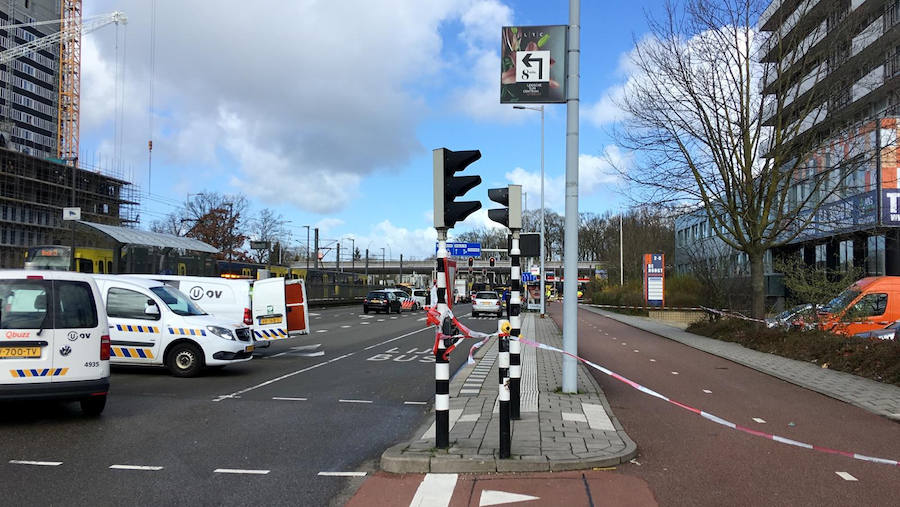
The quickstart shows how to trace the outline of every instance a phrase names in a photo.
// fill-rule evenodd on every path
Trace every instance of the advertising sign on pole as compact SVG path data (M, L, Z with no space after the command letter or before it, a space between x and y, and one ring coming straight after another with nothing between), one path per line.
M654 307L664 307L664 254L644 254L643 259L644 295L644 301L647 306Z
M553 25L551 26L508 26L502 28L501 69L501 103L565 103L567 25Z

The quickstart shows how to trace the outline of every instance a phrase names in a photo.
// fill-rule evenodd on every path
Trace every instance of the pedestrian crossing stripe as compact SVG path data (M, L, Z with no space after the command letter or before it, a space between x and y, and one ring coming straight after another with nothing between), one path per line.
M12 377L15 378L36 377L57 376L64 376L68 373L68 368L58 368L54 369L25 369L9 370Z
M147 348L111 346L110 357L123 358L155 359L151 349Z
M201 329L181 328L173 328L168 328L170 334L174 334L196 336L206 336L206 331Z
M276 339L281 338L286 338L288 334L285 329L275 328L277 329L261 330L254 330L254 335L258 338L266 340Z
M136 332L141 333L160 333L159 328L155 326L131 325L127 325L117 324L116 329L120 331Z

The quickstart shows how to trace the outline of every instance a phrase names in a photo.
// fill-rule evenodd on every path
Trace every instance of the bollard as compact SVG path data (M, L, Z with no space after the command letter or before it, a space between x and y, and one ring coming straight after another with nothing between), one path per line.
M521 328L521 292L520 253L519 241L520 229L511 229L512 236L510 253L511 263L511 272L510 276L511 286L511 292L509 304L510 333L511 337L519 337ZM521 351L521 345L515 338L509 341L510 365L509 375L510 379L509 387L510 391L510 417L515 420L520 419Z
M444 353L446 349L445 339L439 339L437 343L435 357L435 447L444 449L449 447L449 387L450 371L448 359L444 358ZM447 256L446 243L447 229L438 229L437 276L437 299L435 308L439 313L447 309L446 301L447 285L445 266L445 260ZM436 330L436 335L445 331L443 323Z
M499 426L499 434L500 440L499 457L503 459L510 457L511 451L510 397L509 382L509 368L510 364L509 349L510 342L508 337L501 337L499 341L499 352L498 356L499 372L499 413L500 417Z

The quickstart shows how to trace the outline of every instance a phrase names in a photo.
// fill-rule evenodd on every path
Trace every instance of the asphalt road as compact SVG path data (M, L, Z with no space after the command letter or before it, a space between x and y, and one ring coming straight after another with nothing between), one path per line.
M639 455L634 463L619 467L616 472L645 480L661 505L896 505L900 486L900 469L894 466L865 462L842 456L795 447L723 427L690 412L640 392L601 373L595 372L617 418L638 446ZM579 354L672 399L752 429L824 447L890 459L900 458L900 424L737 364L586 311L579 311ZM550 304L549 311L558 324L562 315L561 304Z
M0 405L0 488L7 504L121 505L138 503L165 505L342 505L365 478L340 475L375 471L382 450L411 436L425 421L434 397L433 332L425 329L424 312L363 315L360 307L343 307L312 311L310 335L280 342L259 351L252 361L223 368L192 379L173 378L163 368L114 367L107 411L97 420L82 416L77 404L19 403ZM495 320L473 321L473 328L490 332L496 325ZM465 361L465 353L453 355L450 372L455 372ZM457 315L467 314L469 306L457 307ZM22 464L14 462L47 462L43 464Z

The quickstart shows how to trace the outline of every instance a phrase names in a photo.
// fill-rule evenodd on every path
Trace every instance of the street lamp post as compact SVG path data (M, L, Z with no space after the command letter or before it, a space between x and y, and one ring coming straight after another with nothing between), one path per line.
M532 107L517 105L513 109L523 109L539 111L541 115L541 180L540 189L540 282L539 286L540 294L540 318L545 317L545 281L546 277L545 270L545 231L544 174L544 104L537 107Z
M309 276L308 270L309 272L310 250L310 225L303 225L302 227L306 228L307 232L306 251L306 260L307 280Z

